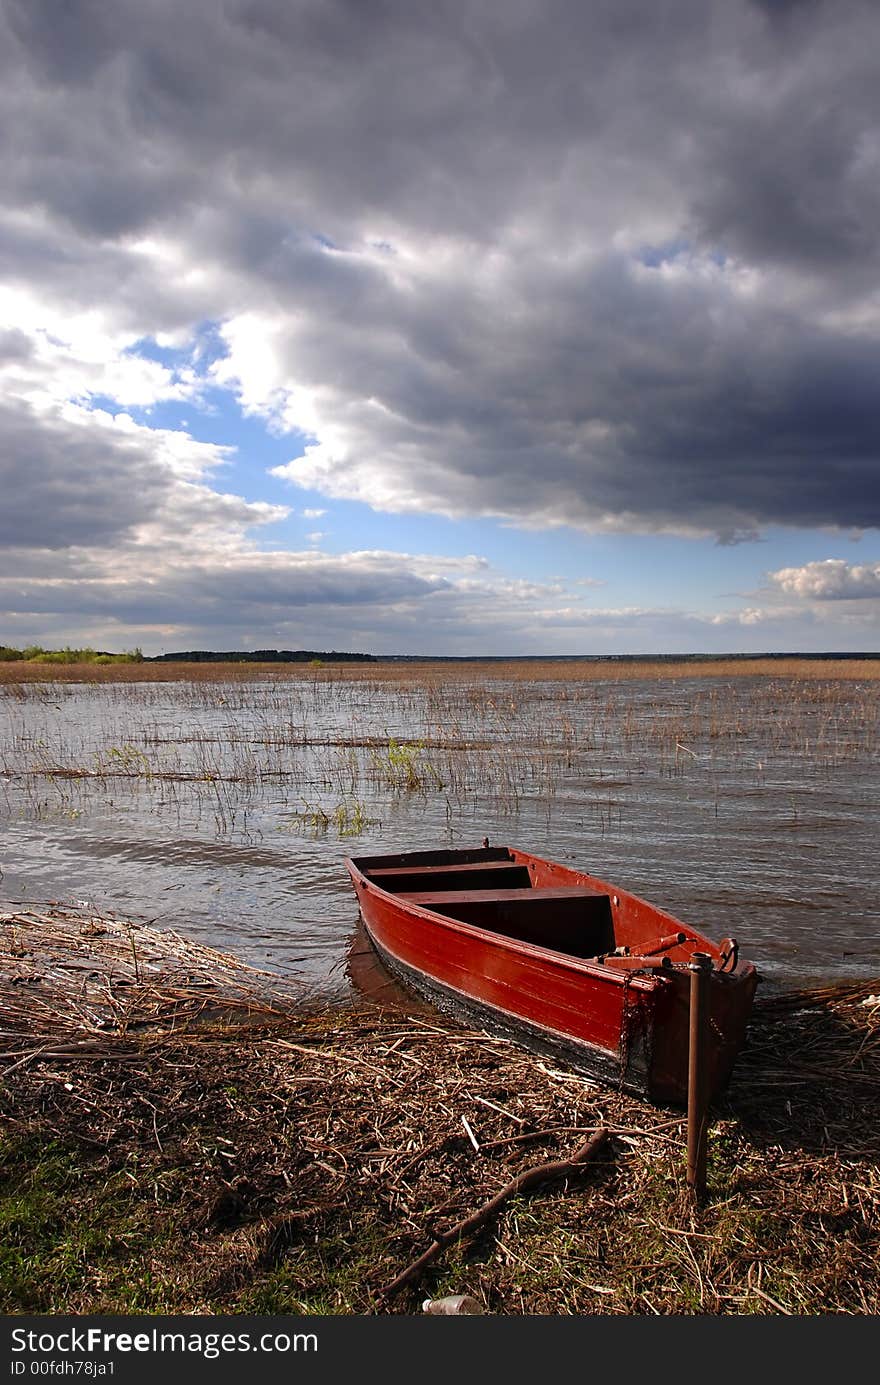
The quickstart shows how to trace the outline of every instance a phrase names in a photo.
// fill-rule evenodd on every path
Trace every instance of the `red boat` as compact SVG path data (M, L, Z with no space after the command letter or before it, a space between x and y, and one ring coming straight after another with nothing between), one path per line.
M481 848L411 852L346 860L367 933L388 969L451 1015L478 1021L495 1033L569 1062L575 1069L662 1103L687 1103L690 972L699 953L709 956L707 1085L710 1098L723 1089L742 1045L758 978L754 964L740 958L733 938L716 944L657 907L593 876L516 849L485 845Z

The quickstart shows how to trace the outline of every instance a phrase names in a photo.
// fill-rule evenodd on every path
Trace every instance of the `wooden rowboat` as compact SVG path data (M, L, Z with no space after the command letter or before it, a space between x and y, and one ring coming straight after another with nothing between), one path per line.
M736 941L727 938L716 944L659 908L596 877L513 848L484 846L480 848L411 852L346 860L366 931L387 968L444 1010L568 1062L576 1069L661 1103L685 1104L687 1098L690 973L695 965L708 967L708 1050L705 1057L709 1098L723 1089L742 1044L758 978L754 964L739 958Z

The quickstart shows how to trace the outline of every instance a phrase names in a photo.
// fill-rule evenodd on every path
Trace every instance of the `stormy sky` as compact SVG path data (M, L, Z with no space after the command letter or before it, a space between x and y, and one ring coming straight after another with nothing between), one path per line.
M190 0L0 0L0 643L88 644L117 649L296 647L449 654L878 649L880 630L880 8L862 0Z

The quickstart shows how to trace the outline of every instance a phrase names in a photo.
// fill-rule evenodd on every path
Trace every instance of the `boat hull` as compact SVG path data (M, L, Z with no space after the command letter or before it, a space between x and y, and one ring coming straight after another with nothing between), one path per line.
M365 920L366 931L378 957L390 973L415 994L429 1000L438 1011L464 1024L476 1024L492 1035L564 1063L585 1076L641 1094L648 1094L648 1075L642 1046L635 1045L626 1059L596 1044L550 1028L524 1017L521 1013L480 998L470 991L442 983L432 976L404 962L384 948Z
M562 950L571 908L581 905L583 920L601 907L620 912L645 930L669 934L678 921L643 901L592 877L514 850L497 848L484 863L495 879L507 870L508 862L529 872L528 878L541 886L532 891L505 884L499 889L400 890L400 880L409 885L422 869L430 876L439 856L448 875L460 863L463 874L482 868L480 852L417 853L348 863L366 932L386 967L408 986L450 1014L568 1063L578 1071L662 1103L685 1104L687 1095L687 1060L690 975L686 965L617 968L618 964ZM752 963L739 963L730 972L712 971L709 990L710 1042L707 1080L711 1096L723 1089L742 1043L757 977ZM534 922L526 928L516 919L541 914L555 946L541 945ZM512 936L485 926L490 905L495 908L499 926L527 936ZM705 942L691 930L691 942Z

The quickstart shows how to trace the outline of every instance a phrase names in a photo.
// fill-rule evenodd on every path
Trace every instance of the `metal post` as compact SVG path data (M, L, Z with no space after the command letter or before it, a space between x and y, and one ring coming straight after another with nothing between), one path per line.
M707 1058L706 1049L708 1009L707 996L712 960L709 954L694 952L690 965L690 1006L687 1127L687 1185L698 1199L705 1193L707 1154Z

